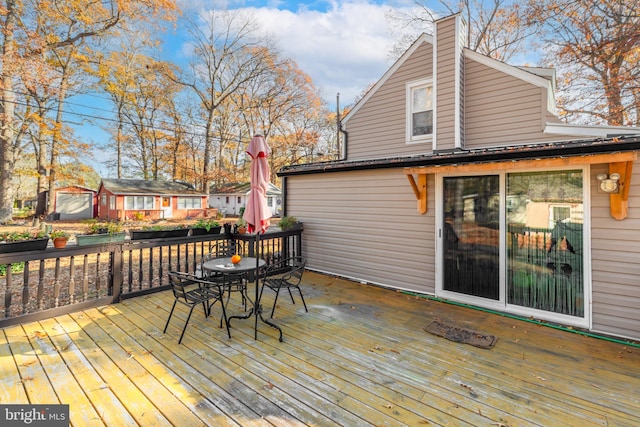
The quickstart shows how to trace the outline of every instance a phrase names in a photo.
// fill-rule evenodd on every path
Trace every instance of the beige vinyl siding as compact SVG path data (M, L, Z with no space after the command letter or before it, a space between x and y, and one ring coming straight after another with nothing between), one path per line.
M629 214L626 219L619 221L611 218L609 207L609 195L598 192L598 184L595 176L599 173L608 173L607 165L598 165L591 168L591 186L592 198L591 213L592 271L592 330L599 332L640 339L640 162L635 162L629 198Z
M436 78L436 118L434 119L436 124L436 150L451 150L455 148L455 116L456 112L455 93L456 52L457 36L455 23L456 19L450 19L441 22L438 26L436 47L437 51Z
M471 149L485 147L566 139L566 136L548 135L543 133L547 112L547 98L546 89L528 83L472 60L465 58L465 85L464 89L466 98L464 115L465 131L465 148ZM518 102L513 102L514 97Z
M287 213L296 217L304 223L303 252L308 259L308 267L315 270L384 286L425 293L435 293L434 201L430 199L427 215L420 215L416 209L416 198L402 169L386 169L374 171L337 172L314 175L291 176L287 178ZM429 176L428 191L433 195L433 177Z
M403 64L399 68L358 111L346 124L348 135L347 160L358 160L430 153L432 149L431 139L427 143L406 144L406 98L405 94L407 82L428 78L432 76L432 45L424 42L409 59Z

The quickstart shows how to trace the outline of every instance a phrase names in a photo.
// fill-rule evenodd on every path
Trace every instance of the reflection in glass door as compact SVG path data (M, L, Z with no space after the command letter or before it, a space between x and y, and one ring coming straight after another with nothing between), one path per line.
M443 290L496 300L498 300L500 292L499 273L499 247L500 201L499 176L447 177L443 180L444 209L443 238Z
M580 317L584 317L583 230L583 175L581 170L517 173L509 173L506 178L507 270L507 302L514 305Z

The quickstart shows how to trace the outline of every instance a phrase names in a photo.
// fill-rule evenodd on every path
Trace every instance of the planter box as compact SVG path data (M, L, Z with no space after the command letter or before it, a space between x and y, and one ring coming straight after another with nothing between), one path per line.
M123 233L105 234L79 235L76 236L77 245L81 246L86 245L100 244L107 243L120 242L125 240L126 233L122 232Z
M219 234L221 230L222 226L218 226L216 227L211 227L208 232L205 228L192 228L191 231L191 235L194 236L198 235L215 234Z
M46 249L49 239L47 238L40 238L42 239L37 239L14 242L4 243L0 243L0 253L22 252L27 251L43 250Z
M131 239L134 240L144 240L164 238L181 237L185 237L188 235L189 229L177 229L173 230L160 230L156 231L152 230L134 230L130 231Z

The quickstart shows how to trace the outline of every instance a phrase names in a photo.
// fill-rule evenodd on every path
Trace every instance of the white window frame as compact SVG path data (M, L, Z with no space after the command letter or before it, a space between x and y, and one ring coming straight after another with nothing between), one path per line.
M202 197L191 197L181 196L177 198L177 209L202 209Z
M155 196L124 196L124 202L125 210L151 210L155 209Z
M583 174L583 219L584 223L583 236L583 249L584 253L583 266L584 317L578 317L538 310L509 304L506 300L506 253L507 249L506 230L506 177L508 173L518 172L539 171L530 169L499 170L494 172L460 173L436 174L435 178L436 186L434 199L439 201L436 205L435 217L436 246L436 265L443 265L443 231L438 224L442 224L444 214L442 205L443 193L443 177L500 175L500 300L491 300L448 291L444 290L442 268L436 268L436 296L463 303L506 312L525 317L539 318L549 321L591 329L592 325L592 313L591 309L592 295L591 257L590 210L590 188L589 184L590 170L589 165L576 165L572 167L553 167L545 168L545 171L576 169L581 169Z
M435 90L433 84L433 79L429 78L407 83L406 86L406 139L407 143L421 143L433 141L433 132L435 129L435 125L434 121L435 117ZM432 111L432 133L420 135L413 135L413 94L417 89L431 88L431 108L423 111Z

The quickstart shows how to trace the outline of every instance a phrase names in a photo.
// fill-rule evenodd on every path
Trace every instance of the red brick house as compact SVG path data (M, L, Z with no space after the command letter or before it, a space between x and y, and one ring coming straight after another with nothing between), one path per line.
M166 181L152 181L133 179L102 179L97 195L98 205L98 218L105 220L160 219L178 218L182 219L208 216L208 195L196 190L188 184Z

